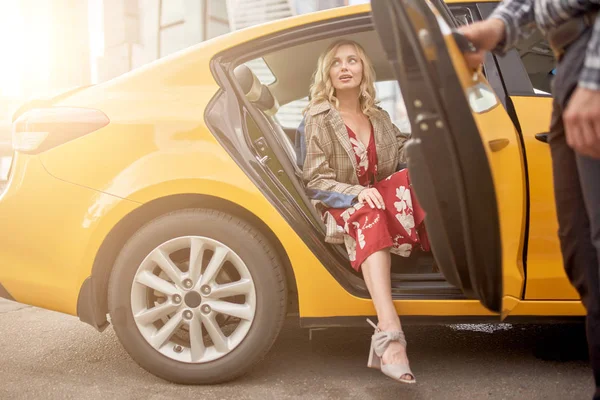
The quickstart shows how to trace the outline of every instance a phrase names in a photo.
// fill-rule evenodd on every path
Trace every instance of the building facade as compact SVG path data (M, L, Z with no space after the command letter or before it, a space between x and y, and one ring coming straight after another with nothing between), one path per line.
M90 0L94 5L91 19L102 20L95 35L102 35L101 48L92 50L97 56L96 62L97 74L96 80L100 82L115 77L140 66L182 49L231 31L274 20L301 14L350 4L348 0Z

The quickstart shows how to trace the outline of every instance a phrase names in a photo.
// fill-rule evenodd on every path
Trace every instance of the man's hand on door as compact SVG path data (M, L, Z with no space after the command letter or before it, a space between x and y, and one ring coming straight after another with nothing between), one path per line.
M593 158L600 159L600 91L578 87L573 93L563 114L567 144L574 149L577 153Z
M458 31L466 37L478 50L472 53L465 53L465 59L470 69L477 70L484 60L486 52L492 50L501 42L505 35L505 26L503 21L498 19L487 19L489 20L479 21L472 24L460 27Z

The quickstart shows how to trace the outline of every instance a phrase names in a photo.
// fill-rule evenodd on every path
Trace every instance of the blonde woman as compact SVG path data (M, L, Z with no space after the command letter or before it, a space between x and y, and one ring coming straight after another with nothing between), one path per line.
M405 383L415 383L415 377L410 368L406 351L406 340L391 296L391 252L407 258L417 246L428 252L429 246L423 223L424 214L413 197L407 170L397 171L398 165L404 161L404 143L406 139L394 125L386 112L375 105L374 69L361 46L353 41L343 40L333 44L320 56L310 91L311 100L305 112L306 156L303 166L303 177L309 197L323 216L327 229L326 241L332 243L344 243L352 266L357 272L361 269L378 317L378 326L369 321L375 329L371 343L368 366L379 369L388 376Z

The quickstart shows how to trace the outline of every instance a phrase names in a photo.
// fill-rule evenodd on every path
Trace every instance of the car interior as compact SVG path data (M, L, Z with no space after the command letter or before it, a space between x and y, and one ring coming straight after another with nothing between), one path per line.
M294 145L296 130L283 128L279 120L278 110L283 106L306 99L319 55L333 42L342 37L331 37L326 39L295 45L262 55L260 62L255 59L247 61L234 68L233 74L236 82L250 104L258 110L269 131L263 133L275 139L285 155L278 160L282 165L288 176L293 175L295 189L290 190L304 191L304 187ZM392 255L392 287L417 295L425 294L462 297L461 291L448 283L442 274L438 272L431 254L415 250L409 258ZM373 64L378 82L390 81L398 87L391 67L375 31L370 30L343 36L359 43L366 51ZM294 197L307 206L314 217L320 221L320 217L304 193L298 193ZM343 245L330 245L331 251L343 254L347 261L347 254ZM290 107L297 122L302 119L302 107ZM362 274L354 272L348 261L347 269L362 279ZM322 233L324 238L324 224L321 224ZM392 116L394 110L387 110Z
M268 85L262 82L255 70L251 67L252 63L244 63L235 68L234 73L236 78L249 101L264 113L274 131L275 135L285 150L290 162L297 167L298 162L294 146L295 130L286 132L277 119L276 115L279 108L298 100L306 98L317 63L318 56L332 43L340 38L335 37L327 39L303 44L283 49L266 55L262 57L263 64L269 71L275 79L272 83ZM396 79L377 36L374 30L355 34L343 36L359 43L367 51L376 71L377 81L391 81ZM298 109L297 114L300 121L302 109ZM294 67L290 69L290 60L294 60ZM301 172L299 168L295 168L298 177Z
M551 94L551 89L550 84L556 62L552 51L549 45L540 32L536 31L531 35L518 44L516 49L528 74L534 90L539 94Z

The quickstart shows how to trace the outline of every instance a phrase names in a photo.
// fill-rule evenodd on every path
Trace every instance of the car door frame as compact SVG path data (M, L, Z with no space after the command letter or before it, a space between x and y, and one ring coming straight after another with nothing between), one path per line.
M248 130L247 117L255 124L261 132L268 132L270 128L264 124L256 108L252 106L243 94L240 87L233 80L233 67L256 58L267 52L317 39L372 29L371 17L368 13L354 15L321 21L282 31L242 44L214 56L210 63L211 70L221 89L217 95L207 105L205 119L209 128L216 138L263 194L284 218L341 286L352 295L363 298L368 298L369 294L363 279L343 265L347 262L347 257L325 242L322 224L314 214L310 215L299 208L294 197L303 199L304 204L313 207L295 184L297 193L291 193L280 181L282 177L291 180L297 179L290 170L283 175L275 174L265 165L257 160L265 155L256 154L256 149L247 139L251 134ZM269 151L278 161L287 157L284 150L274 139L264 134L265 150ZM222 119L222 110L227 110L227 122ZM233 132L242 132L241 137Z
M237 151L228 138L219 136L223 130L211 123L211 116L209 110L218 101L234 103L233 98L225 99L228 93L235 93L239 103L239 114L232 119L241 130L247 134L247 125L242 121L250 115L254 123L260 125L260 119L254 115L255 111L248 103L236 85L231 80L231 67L260 56L266 52L313 40L374 29L372 18L369 12L322 21L280 32L236 47L216 56L211 62L213 73L223 90L211 103L207 109L207 121L211 130L236 161L265 195L303 239L326 268L347 291L354 295L365 298L369 297L363 280L343 266L347 262L347 258L340 254L336 254L331 247L323 242L323 234L314 230L315 221L299 210L291 210L293 203L281 187L274 189L273 185L264 185L264 179L269 176L268 172L257 168L255 156L235 154ZM494 58L487 58L484 68L490 83L500 95L502 87ZM393 296L394 300L407 299L439 299L440 295L432 296L420 296L413 291L405 294L396 292ZM278 159L286 157L276 145L271 148ZM303 220L313 224L312 230L303 224ZM271 147L270 138L266 137L267 145ZM441 298L454 299L455 295ZM266 127L258 127L263 131L267 131ZM506 97L498 95L502 101ZM249 148L249 143L243 144Z
M291 193L278 180L282 178L296 179L289 170L284 174L275 174L257 160L268 152L279 160L287 156L275 139L264 134L265 147L262 154L257 154L256 147L247 139L250 135L246 121L248 117L263 132L268 132L269 128L263 122L258 110L250 104L235 81L232 71L235 66L258 57L268 52L316 40L343 36L348 34L367 31L374 31L372 16L369 12L325 20L279 32L245 43L216 55L211 61L211 69L221 89L208 105L205 114L207 126L234 160L297 233L341 286L351 294L361 298L370 298L365 282L360 273L349 268L347 255L341 246L332 246L324 241L324 230L318 226L314 213L310 216L294 203L294 196L303 198L305 203L312 207L304 193ZM412 284L392 287L393 300L459 300L465 298L459 290L450 285L441 288L437 282L429 283L430 277L424 277L421 285L417 275L406 277ZM224 109L235 110L227 113L227 122L222 119Z

